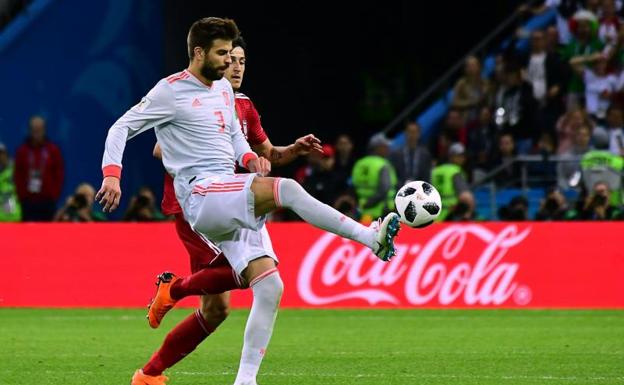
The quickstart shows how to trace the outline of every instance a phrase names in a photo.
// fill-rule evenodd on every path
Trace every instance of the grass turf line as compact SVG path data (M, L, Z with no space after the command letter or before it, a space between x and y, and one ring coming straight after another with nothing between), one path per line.
M270 346L258 379L260 384L274 385L291 384L305 385L382 384L624 384L624 311L485 310L281 310ZM186 309L171 311L158 330L149 330L143 310L69 310L0 309L0 385L48 384L81 385L129 384L133 371L141 366L159 346L167 332L192 310ZM167 372L171 385L216 384L231 384L236 373L247 311L234 311L221 327L193 353Z

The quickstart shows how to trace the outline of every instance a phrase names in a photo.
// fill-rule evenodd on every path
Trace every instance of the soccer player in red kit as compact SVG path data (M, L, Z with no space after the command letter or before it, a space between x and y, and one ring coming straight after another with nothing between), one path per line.
M175 216L176 230L190 257L192 275L185 277L178 277L167 271L158 277L158 292L150 307L148 318L151 328L157 328L165 314L181 299L190 295L201 295L201 307L175 327L167 336L161 347L143 368L136 371L132 379L132 385L165 385L167 377L162 374L164 370L174 365L191 352L224 321L229 311L229 290L237 288L245 288L250 285L232 269L227 260L213 243L194 232L185 220L175 195L172 177L165 173L162 207L163 214ZM246 65L246 47L243 39L239 38L233 42L233 48L230 54L232 61L225 74L235 92L235 106L244 134L252 148L257 154L271 160L272 165L283 165L311 151L322 151L319 140L312 135L306 135L287 147L273 146L262 127L259 115L252 101L245 95L239 92L242 83ZM154 149L154 156L161 158L158 143Z

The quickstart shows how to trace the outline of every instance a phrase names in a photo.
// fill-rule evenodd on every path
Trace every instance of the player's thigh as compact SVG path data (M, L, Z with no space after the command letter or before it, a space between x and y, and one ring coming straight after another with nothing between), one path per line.
M251 189L254 195L254 211L256 216L262 216L276 209L278 197L277 185L279 178L265 177L256 176L251 185Z
M230 292L219 293L221 294L202 295L200 298L202 316L208 321L216 321L221 322L228 316L230 308Z

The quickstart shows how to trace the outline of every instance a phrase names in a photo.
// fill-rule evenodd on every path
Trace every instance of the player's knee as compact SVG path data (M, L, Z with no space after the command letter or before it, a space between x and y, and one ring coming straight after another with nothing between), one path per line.
M279 191L277 192L279 197L281 206L288 207L292 205L295 200L300 194L302 192L306 192L303 188L299 183L294 180L290 178L281 178L279 182Z
M254 292L254 297L262 301L276 305L278 305L284 290L284 285L279 273L276 269L274 272L254 283L251 286Z

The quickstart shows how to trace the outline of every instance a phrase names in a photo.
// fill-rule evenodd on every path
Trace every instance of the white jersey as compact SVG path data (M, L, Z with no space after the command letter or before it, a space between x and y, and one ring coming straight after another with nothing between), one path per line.
M120 166L126 141L153 127L162 151L162 161L168 173L174 177L174 185L176 197L183 207L191 191L190 179L213 175L234 174L236 160L241 165L243 156L252 151L241 130L235 108L234 94L228 79L215 80L209 88L188 71L184 70L159 81L141 101L117 120L109 130L105 145L102 167L113 166Z

